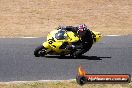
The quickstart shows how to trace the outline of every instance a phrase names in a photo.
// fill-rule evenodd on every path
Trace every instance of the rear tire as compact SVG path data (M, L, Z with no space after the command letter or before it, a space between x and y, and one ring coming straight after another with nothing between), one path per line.
M77 58L81 57L83 55L79 53L81 51L74 51L70 56L76 59Z
M76 58L77 58L76 54L74 53L70 55L71 57L75 59Z
M43 45L41 45L37 47L34 52L35 57L45 56L46 52L45 54L45 49Z

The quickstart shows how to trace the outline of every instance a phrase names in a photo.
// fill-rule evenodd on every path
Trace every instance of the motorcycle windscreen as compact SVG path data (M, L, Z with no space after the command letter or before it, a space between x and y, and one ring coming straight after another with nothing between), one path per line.
M58 40L62 40L67 39L67 35L65 34L66 32L67 31L62 30L58 31L55 35L55 38Z

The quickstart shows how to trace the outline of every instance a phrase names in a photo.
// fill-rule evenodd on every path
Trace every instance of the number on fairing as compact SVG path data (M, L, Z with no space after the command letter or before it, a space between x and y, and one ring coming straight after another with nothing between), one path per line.
M47 43L51 44L56 41L54 39L53 37L52 39L47 40L50 41Z

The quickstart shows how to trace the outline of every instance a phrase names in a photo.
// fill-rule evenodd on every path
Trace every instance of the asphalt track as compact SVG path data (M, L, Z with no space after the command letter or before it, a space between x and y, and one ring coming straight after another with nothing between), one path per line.
M87 73L91 73L89 74L96 73L98 74L103 73L105 74L110 73L119 73L119 74L123 73L128 73L132 75L132 35L131 35L126 36L104 37L101 41L94 45L93 46L90 51L85 54L82 58L76 59L71 58L67 56L66 58L61 58L57 56L53 56L41 57L38 58L34 57L33 52L35 48L45 40L45 38L31 38L27 39L23 38L0 38L0 81L8 82L9 81L27 81L46 80L58 80L75 79L77 73L77 68L81 65L86 69Z

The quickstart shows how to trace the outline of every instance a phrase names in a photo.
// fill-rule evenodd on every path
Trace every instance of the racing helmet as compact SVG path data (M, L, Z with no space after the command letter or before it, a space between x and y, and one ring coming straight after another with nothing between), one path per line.
M78 32L82 32L87 29L87 26L84 24L82 24L78 26Z

